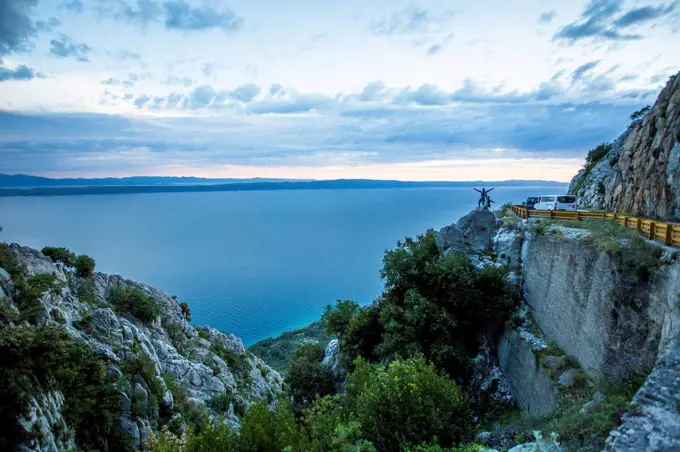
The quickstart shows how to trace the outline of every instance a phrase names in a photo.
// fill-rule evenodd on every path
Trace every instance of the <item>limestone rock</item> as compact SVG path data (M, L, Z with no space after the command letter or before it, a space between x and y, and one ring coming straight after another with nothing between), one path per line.
M513 330L508 330L503 335L498 346L499 364L509 383L512 393L522 410L528 412L533 416L540 417L551 414L556 409L557 397L556 389L546 369L537 362L532 345Z
M587 176L583 170L573 178L570 188L570 192L578 195L580 206L601 207L608 210L655 218L670 219L680 219L680 72L670 79L645 117L632 123L624 133L614 142L611 150L591 171Z
M455 226L453 225L443 227L436 235L437 246L443 251L456 252L471 251L475 253L482 253L493 250L493 237L497 229L497 224L495 216L490 210L474 209L458 221Z
M19 419L19 425L27 432L37 433L19 448L23 451L43 451L56 452L64 450L75 450L74 433L68 426L61 413L61 409L64 403L64 398L61 392L49 392L30 398L27 412L23 418Z

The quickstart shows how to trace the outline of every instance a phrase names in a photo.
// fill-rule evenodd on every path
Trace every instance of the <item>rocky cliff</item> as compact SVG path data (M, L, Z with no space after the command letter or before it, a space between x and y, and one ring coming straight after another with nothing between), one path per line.
M600 391L649 374L624 415L621 424L610 433L605 447L610 451L680 450L680 434L677 412L677 396L680 348L680 261L677 250L648 242L628 230L609 223L587 224L573 222L551 223L518 220L509 210L496 221L489 212L473 211L456 224L441 229L437 234L437 244L446 251L468 251L479 265L507 265L512 271L508 278L521 290L523 305L497 338L494 359L489 360L489 367L499 366L501 374L494 377L508 385L511 397L523 411L538 419L549 415L556 419L569 415L569 424L587 422L589 410L606 403ZM605 444L606 430L594 443ZM581 450L574 443L566 447Z
M246 351L240 339L208 327L193 326L188 323L189 313L186 305L180 305L177 299L153 287L125 279L120 276L95 273L89 278L80 277L60 263L55 263L37 250L12 244L8 249L25 269L24 279L0 269L0 286L6 297L1 297L0 331L6 335L52 326L61 329L74 339L88 346L105 365L107 380L112 382L118 393L113 395L116 417L107 421L113 423L112 430L118 431L129 440L130 446L139 447L151 431L163 425L189 426L191 416L207 416L217 422L224 422L238 429L239 417L250 404L261 399L274 404L281 390L282 378L258 357ZM19 450L72 450L77 445L78 432L73 432L62 411L67 397L57 388L48 389L36 383L17 423L22 441L15 447ZM122 309L111 301L111 292L122 289L142 300L150 300L157 309L148 321L143 321L130 310ZM40 288L36 281L49 281L49 286ZM28 293L36 293L29 305L26 299Z
M634 118L627 130L608 147L600 149L593 162L575 176L570 185L570 192L579 195L579 205L662 219L680 219L680 73L670 78L666 86L661 92L652 108Z

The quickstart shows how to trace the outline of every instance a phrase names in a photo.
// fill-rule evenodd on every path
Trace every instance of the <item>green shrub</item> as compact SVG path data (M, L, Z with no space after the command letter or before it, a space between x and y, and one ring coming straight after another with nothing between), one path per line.
M534 222L531 228L530 227L530 231L540 235L545 234L548 232L549 228L549 224L543 221L539 220L539 221Z
M270 411L264 401L251 405L241 420L240 436L241 450L246 451L269 452L280 452L290 446L292 451L305 450L305 436L296 422L295 417L289 407L282 400L274 411Z
M181 302L180 305L181 311L183 316L187 321L191 321L191 311L189 305L185 302Z
M436 246L434 234L428 234L415 240L408 239L395 250L386 252L381 273L385 281L385 290L381 301L378 305L380 323L383 329L382 340L376 351L382 356L396 356L408 357L418 353L424 354L426 359L453 377L463 377L469 373L471 355L476 354L479 345L477 336L469 333L505 323L517 301L516 294L506 283L507 269L487 266L480 270L474 267L465 254L450 254L443 257Z
M11 307L11 301L8 297L4 296L0 298L0 323L14 322L19 319L19 314Z
M117 312L131 314L143 322L148 324L158 317L162 313L154 298L138 289L133 287L123 286L117 286L111 288L107 297L109 302L113 305Z
M0 440L0 449L12 450L25 439L24 430L15 423L26 409L30 397L39 393L58 390L63 393L65 400L62 410L66 421L75 431L78 445L84 450L99 449L105 442L111 450L131 450L129 440L117 428L122 402L119 388L107 379L105 362L96 357L90 347L82 341L72 338L64 329L47 326L29 327L4 327L0 336L0 422L3 427L3 434Z
M291 360L289 366L289 370L285 380L287 386L288 392L292 397L295 407L295 411L299 413L303 407L310 406L316 397L323 397L335 392L335 380L330 369L321 363L324 355L324 351L319 345L308 345L301 348Z
M651 109L651 105L647 105L647 106L640 109L632 113L630 117L630 120L634 122L641 121Z
M378 348L382 341L383 328L380 322L380 309L376 306L367 306L351 319L349 326L341 340L340 345L342 355L347 361L348 369L351 370L354 359L360 356L368 360L374 361L379 359Z
M225 344L220 341L217 341L211 345L210 350L222 359L233 373L240 378L237 378L237 383L245 385L250 385L252 381L252 378L250 374L251 368L250 358L249 360L247 353L240 353L230 348L226 348Z
M42 310L42 304L38 301L44 293L58 290L62 287L62 283L58 281L54 275L46 274L40 274L29 277L17 284L17 294L15 298L15 302L21 313L21 319L35 323Z
M342 336L348 328L350 320L356 315L360 308L359 304L351 300L337 300L335 307L330 305L326 307L321 319L321 323L329 334L335 334L339 336Z
M596 166L598 162L607 155L612 148L612 143L602 143L593 149L589 151L586 158L586 162L584 167L586 171L586 174L590 173L592 169Z
M54 262L59 262L63 263L67 267L74 267L76 259L76 255L72 252L66 248L62 247L44 247L41 252L44 255L49 258Z
M85 254L77 256L74 262L74 267L76 271L77 276L83 278L88 278L92 276L95 268L95 260Z
M25 267L15 255L11 251L8 245L4 243L0 243L0 267L7 271L15 284L19 281L23 279L26 271Z
M89 278L85 279L80 279L77 284L77 289L76 293L80 301L94 306L99 307L103 305L96 296L95 291L94 281Z
M259 363L257 365L258 370L259 370L262 377L266 379L268 377L269 373L269 369L265 366Z
M598 194L603 195L607 194L606 193L606 189L603 183L602 182L598 182L597 189Z
M189 398L187 389L182 384L178 382L169 374L163 374L163 378L169 391L170 391L173 397L175 410L179 412L189 428L194 432L202 432L208 425L208 414L206 409ZM181 433L180 423L171 424L168 426L173 432L177 434Z
M371 365L359 358L346 386L348 408L362 428L365 437L370 439L379 450L402 450L408 447L435 440L440 446L450 447L469 438L473 432L473 424L468 408L467 396L454 382L445 376L438 374L434 366L428 365L422 357L416 357L403 361L398 359L390 363L387 369L379 365Z
M218 412L225 413L229 411L229 407L233 400L233 394L226 392L225 393L214 395L209 402L209 406L213 409Z

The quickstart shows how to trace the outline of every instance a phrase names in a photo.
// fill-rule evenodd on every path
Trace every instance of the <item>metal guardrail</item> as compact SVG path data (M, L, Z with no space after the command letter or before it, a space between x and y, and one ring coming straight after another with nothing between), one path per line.
M616 221L629 228L636 230L651 240L659 240L668 246L675 246L680 247L680 224L653 220L632 216L607 212L577 211L528 210L522 206L514 205L512 209L515 214L522 218L533 218L577 221L599 219L607 219Z

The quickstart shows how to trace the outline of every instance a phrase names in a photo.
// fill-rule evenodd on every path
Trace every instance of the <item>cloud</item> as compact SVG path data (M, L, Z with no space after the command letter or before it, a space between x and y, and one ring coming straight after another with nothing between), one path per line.
M187 76L182 77L174 76L169 76L162 82L163 84L172 85L176 85L185 86L187 87L192 85L196 82L193 79Z
M52 39L50 42L50 54L60 58L68 58L72 57L81 62L87 62L90 60L87 56L93 49L85 43L77 43L71 38L63 34L60 34L58 39Z
M109 78L100 82L104 85L118 86L122 86L129 87L134 86L135 82L136 81L130 80L122 80L111 78Z
M84 4L83 4L82 0L65 0L60 3L59 8L73 13L80 14L84 12L85 8Z
M594 61L588 62L580 66L575 70L573 72L571 76L572 84L582 79L584 75L593 69L598 65L600 61Z
M561 28L554 36L553 40L564 40L572 43L586 39L620 41L641 40L644 36L638 33L632 33L624 32L626 28L647 23L667 16L675 9L676 1L666 7L660 6L656 7L648 6L634 8L620 14L623 10L623 0L591 0L582 13L580 19Z
M166 11L165 26L170 29L193 30L199 30L215 28L219 28L225 31L235 31L241 28L243 20L232 11L227 8L221 11L208 7L194 7L182 0L174 0L170 1L166 1L164 5Z
M370 30L374 35L401 38L406 38L405 43L415 48L425 47L425 54L429 56L435 55L443 50L453 36L448 25L450 21L454 16L453 12L449 10L434 14L422 8L415 6L409 6L401 10L395 11L371 23Z
M221 29L225 31L236 31L241 29L243 21L235 12L226 7L218 9L207 6L195 6L185 0L137 0L131 4L125 0L101 0L97 8L102 16L109 17L120 20L125 20L145 27L151 22L162 22L165 28L173 30L195 31L211 29Z
M0 60L0 82L10 81L11 80L26 81L31 80L35 78L41 78L44 76L35 70L24 65L20 65L13 69L8 68L4 66L2 60Z
M141 108L151 100L152 99L148 96L146 95L142 95L137 97L134 101L134 104L138 107L136 108Z
M654 6L646 6L633 9L629 11L615 21L614 22L614 26L621 28L628 27L657 19L664 17L673 12L678 2L674 2L666 7L662 6L652 7Z
M108 55L112 58L118 61L133 60L141 60L141 55L126 49L121 49L115 52L108 52Z
M210 76L212 75L216 72L216 68L214 64L208 63L204 63L202 66L202 71L205 76Z
M371 24L371 31L376 34L381 35L391 35L398 34L422 32L426 31L431 19L426 10L415 6L411 6L402 10L394 12L387 16Z
M539 16L538 21L540 23L550 23L554 19L556 15L556 11L549 11L544 13Z
M238 87L234 90L230 92L229 97L232 99L246 103L251 101L260 94L260 89L257 85L251 84L247 84Z
M37 36L38 32L45 28L46 23L42 22L34 23L30 17L33 9L39 0L0 0L0 56L7 55L14 52L25 52L31 49L33 39Z

